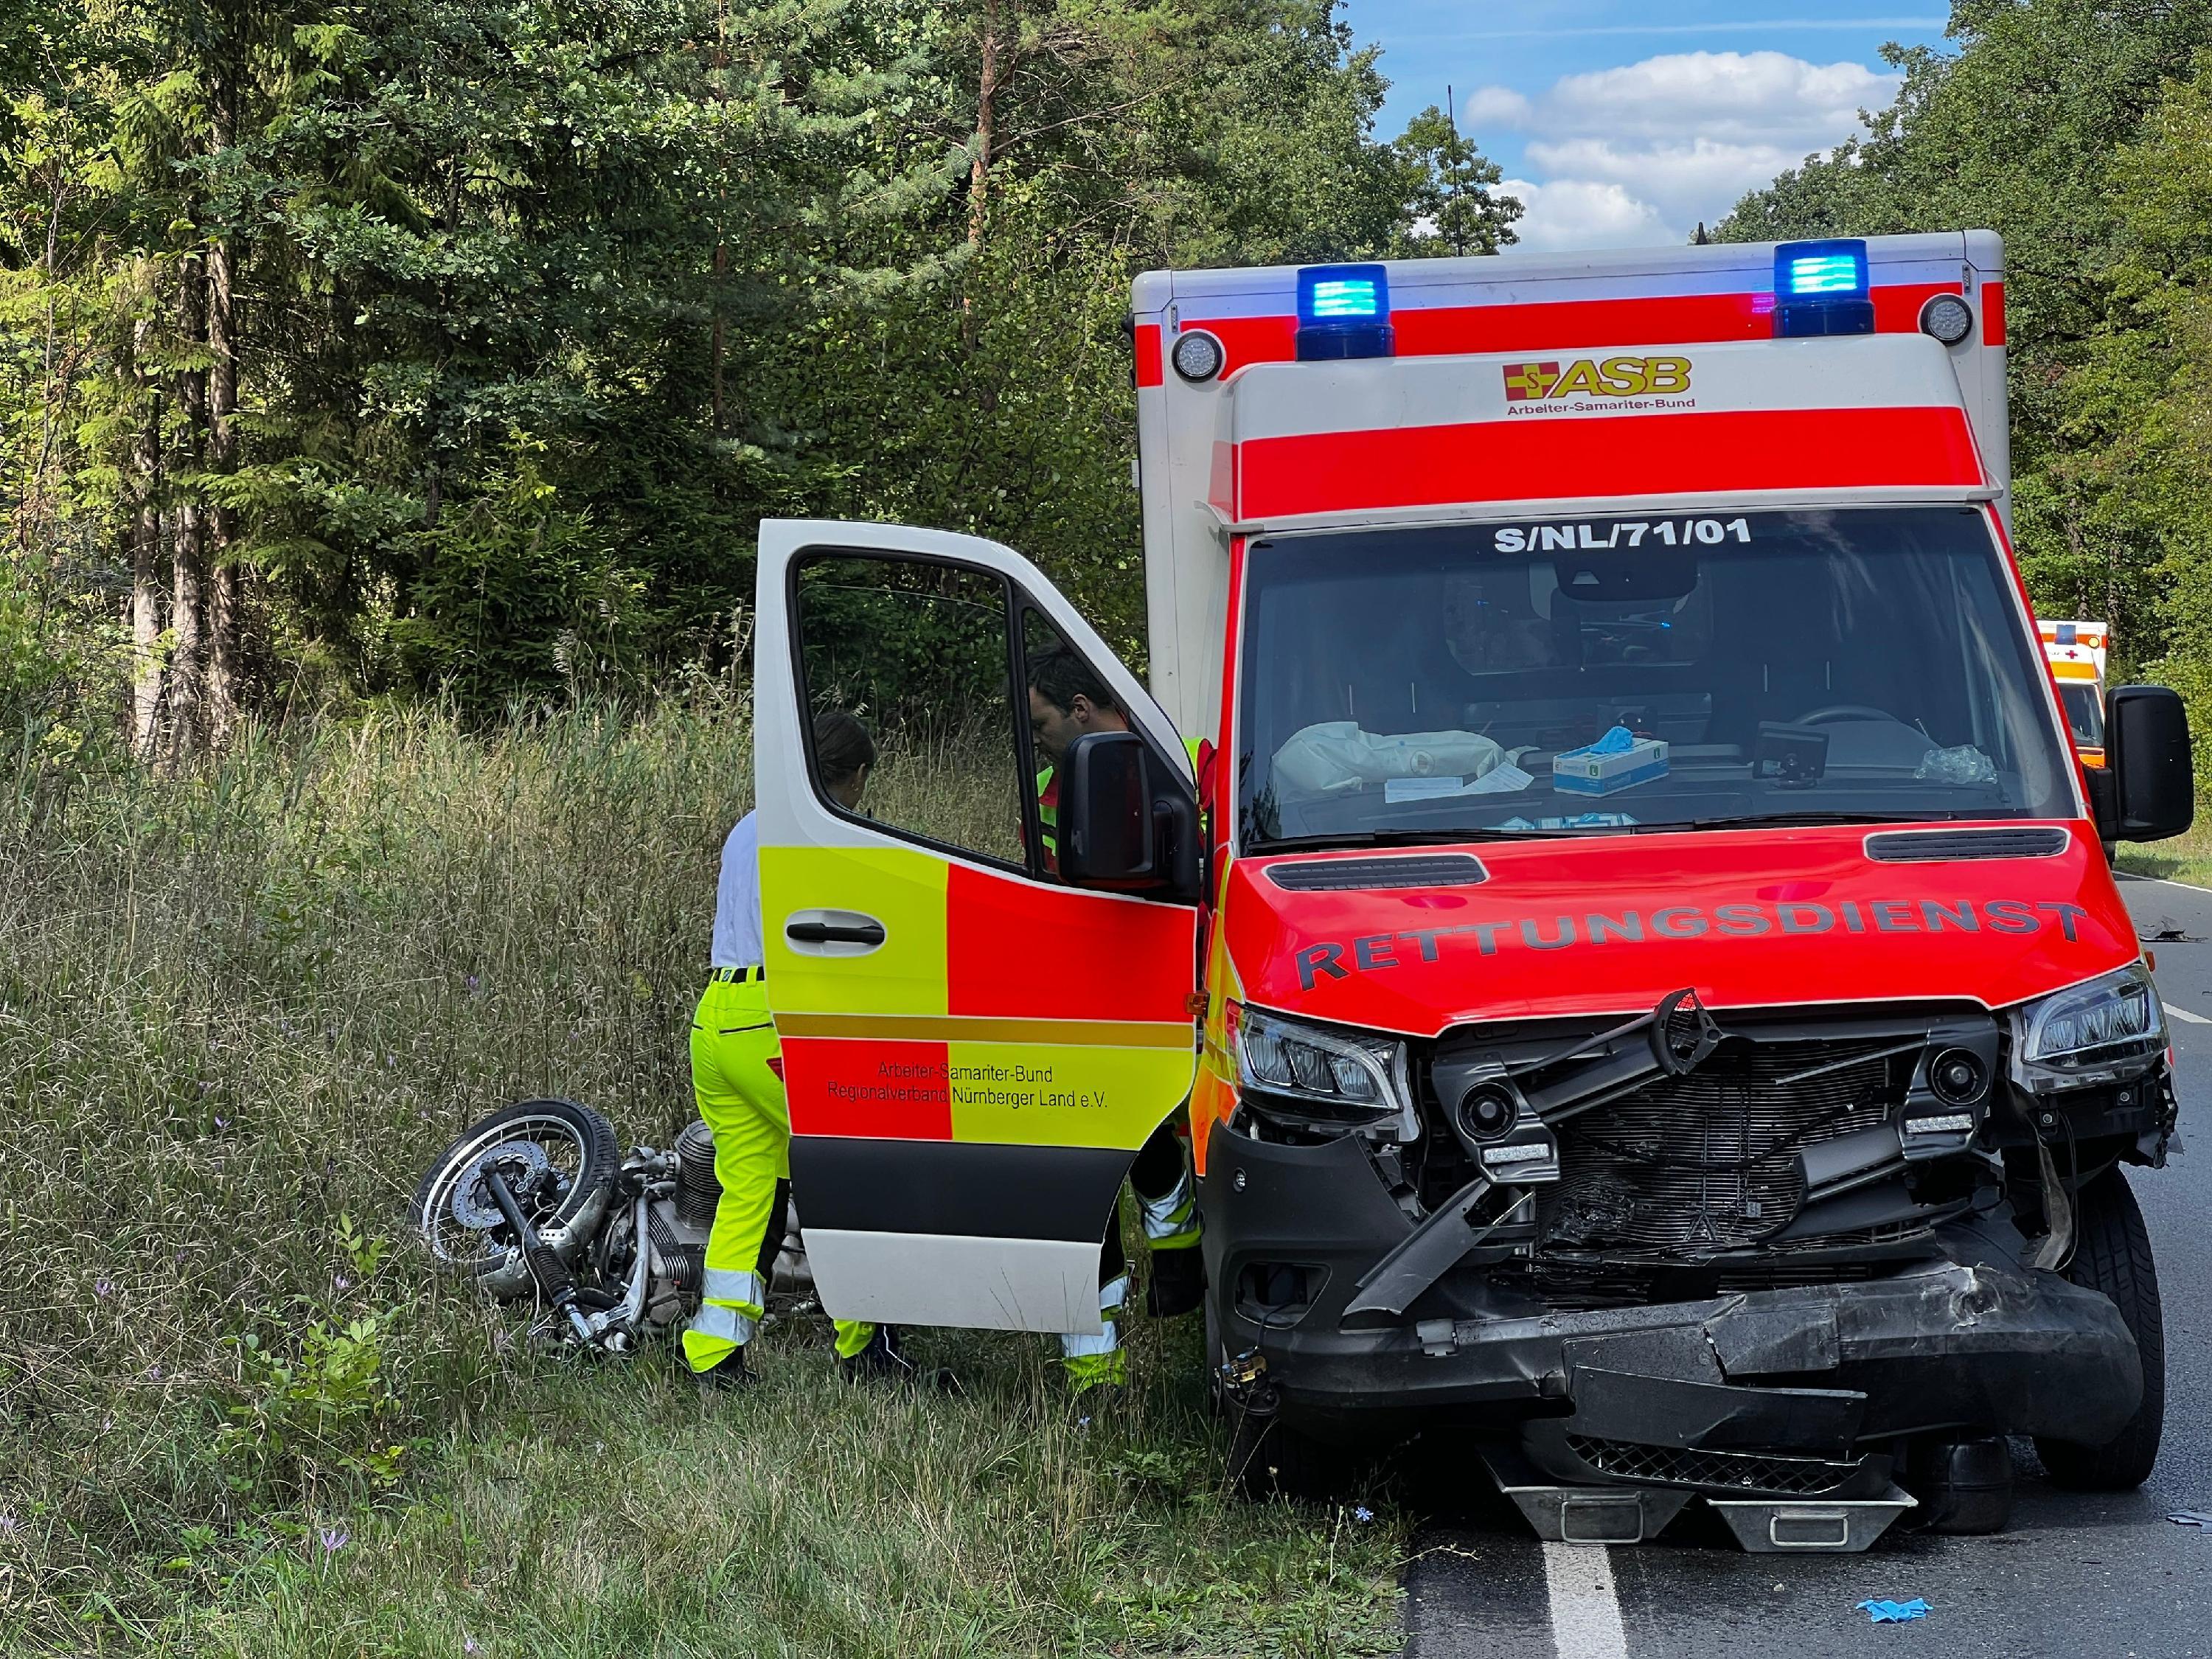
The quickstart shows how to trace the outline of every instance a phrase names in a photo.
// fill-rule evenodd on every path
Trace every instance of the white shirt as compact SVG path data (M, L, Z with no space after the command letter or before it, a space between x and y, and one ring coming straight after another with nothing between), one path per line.
M759 842L757 814L749 812L732 830L725 842L720 861L716 910L713 929L711 966L717 969L759 966L763 963L758 854Z

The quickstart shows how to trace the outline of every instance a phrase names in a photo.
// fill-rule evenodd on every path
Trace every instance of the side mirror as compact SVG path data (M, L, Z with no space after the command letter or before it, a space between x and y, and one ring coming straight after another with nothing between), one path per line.
M1165 769L1138 732L1123 732L1087 733L1070 745L1062 764L1058 818L1059 872L1073 885L1163 892L1163 896L1194 901L1199 891L1196 803L1181 777Z
M2099 832L2107 839L2145 842L2184 834L2193 823L2195 791L2191 744L2184 704L2177 693L2165 686L2130 685L2114 688L2106 696L2106 744L2109 788L2099 793Z

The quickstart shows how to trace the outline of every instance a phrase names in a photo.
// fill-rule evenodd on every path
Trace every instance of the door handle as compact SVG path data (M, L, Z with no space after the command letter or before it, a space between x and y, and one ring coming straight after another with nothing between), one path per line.
M887 941L887 931L880 921L861 913L829 909L809 909L794 913L787 919L785 932L787 941L801 954L833 957L866 954L881 947Z

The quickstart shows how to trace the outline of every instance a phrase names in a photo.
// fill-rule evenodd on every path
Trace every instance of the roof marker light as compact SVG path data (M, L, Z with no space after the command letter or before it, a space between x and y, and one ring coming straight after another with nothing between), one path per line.
M1294 351L1297 361L1339 360L1392 356L1395 333L1390 325L1387 268L1379 263L1304 267L1297 272L1297 324Z
M1850 239L1777 244L1774 253L1774 333L1777 337L1823 337L1875 332L1866 246L1863 240Z

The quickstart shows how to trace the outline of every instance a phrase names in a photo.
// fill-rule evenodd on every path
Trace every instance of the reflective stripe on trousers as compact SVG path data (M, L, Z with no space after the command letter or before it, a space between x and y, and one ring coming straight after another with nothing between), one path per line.
M1097 1335L1065 1334L1060 1338L1063 1361L1096 1360L1119 1354L1120 1345L1115 1316L1125 1303L1130 1282L1126 1273L1100 1288L1100 1309L1104 1329ZM1079 1369L1071 1363L1071 1370Z
M768 1285L761 1274L749 1269L740 1270L711 1267L704 1273L703 1296L708 1303L726 1304L751 1312L757 1318L763 1310Z
M1194 1184L1187 1164L1182 1170L1174 1187L1158 1198L1149 1197L1134 1188L1146 1237L1153 1248L1176 1248L1195 1244L1200 1237L1200 1219L1196 1206Z

